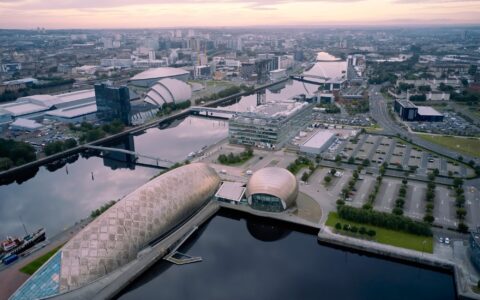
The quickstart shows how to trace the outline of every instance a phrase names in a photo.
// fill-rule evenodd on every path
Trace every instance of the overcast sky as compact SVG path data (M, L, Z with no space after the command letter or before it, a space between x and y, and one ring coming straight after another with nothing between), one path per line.
M315 1L271 0L221 0L217 1L189 0L0 0L0 28L29 28L44 27L48 29L63 28L144 28L206 26L243 26L266 25L402 25L427 24L480 24L480 0L459 1L453 0L334 0Z

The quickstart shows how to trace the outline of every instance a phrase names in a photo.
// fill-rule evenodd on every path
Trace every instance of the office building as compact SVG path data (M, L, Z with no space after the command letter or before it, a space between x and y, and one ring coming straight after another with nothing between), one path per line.
M104 83L100 84L95 84L95 94L97 109L97 115L99 119L105 121L110 122L116 119L118 119L125 124L130 124L130 113L131 109L130 100L129 90L127 86L115 87Z
M287 100L276 102L270 102L256 107L255 111L249 112L244 112L233 116L229 121L229 141L233 144L239 144L253 146L266 149L279 149L298 133L299 131L310 123L312 119L312 111L310 108L311 104L304 102L298 102L294 100Z
M438 111L431 107L423 106L417 106L411 102L407 100L403 100L397 99L394 104L394 110L399 116L402 120L406 121L433 122L442 122L444 117L443 114L439 113Z

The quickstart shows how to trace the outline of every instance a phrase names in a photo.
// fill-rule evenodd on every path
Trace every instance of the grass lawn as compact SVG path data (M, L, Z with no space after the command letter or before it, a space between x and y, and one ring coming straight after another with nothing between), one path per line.
M26 274L31 275L36 271L51 257L64 245L61 245L48 252L42 256L39 257L28 264L27 264L20 269L20 271Z
M448 136L432 135L422 134L418 134L419 137L428 141L445 147L454 150L458 152L477 157L480 157L480 151L477 150L480 148L480 139L476 138L468 138Z
M369 225L367 224L363 224L341 219L336 212L330 212L326 224L328 226L334 228L336 223L347 224L354 225L358 227L364 226L367 230L372 229L376 231L376 235L374 240L379 243L386 244L398 247L410 249L418 251L422 251L430 253L433 253L433 238L431 237L420 236L402 232ZM425 245L423 245L423 241L426 241Z

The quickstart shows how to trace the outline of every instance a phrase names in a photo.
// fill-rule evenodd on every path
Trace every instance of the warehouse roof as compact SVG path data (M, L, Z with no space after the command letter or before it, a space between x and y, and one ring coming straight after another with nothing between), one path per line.
M432 107L424 106L418 106L418 114L424 116L443 116L443 114L442 114L433 108Z
M304 142L303 146L315 148L319 148L321 147L327 142L335 135L333 132L326 130L322 130L320 131L319 131L308 139L308 140Z
M172 77L182 75L189 74L189 72L185 70L180 68L165 67L161 67L159 68L152 68L138 74L131 78L131 80L140 80L151 79L168 77Z

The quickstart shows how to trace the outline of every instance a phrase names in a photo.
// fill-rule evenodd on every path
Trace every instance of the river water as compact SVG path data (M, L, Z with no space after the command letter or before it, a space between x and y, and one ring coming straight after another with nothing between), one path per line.
M280 223L236 213L226 212L217 215L207 224L200 228L200 232L178 251L203 258L202 262L178 266L165 261L160 261L128 287L119 298L123 300L138 299L268 299L363 299L367 300L402 299L433 299L438 300L455 298L453 277L451 275L337 249L318 244L314 233Z
M160 262L127 289L121 299L253 299L452 299L454 294L453 280L451 275L356 254L318 245L314 235L290 228L278 223L267 223L238 215L222 214L213 218L187 246L186 252L203 257L204 261L200 263L179 267ZM0 185L0 237L23 234L22 221L30 232L40 227L46 228L47 236L51 237L89 215L91 211L111 200L119 199L145 183L161 170L136 164L122 156L114 155L106 157L79 155L65 165L42 167L21 178L12 178L11 183ZM182 161L189 153L225 139L228 134L228 124L224 121L188 116L165 129L151 128L140 134L122 139L118 143L123 148L174 161ZM318 87L296 81L290 81L265 90L265 100L270 101L286 99L299 94L311 95ZM323 59L308 71L329 77L342 73L345 62ZM246 111L257 104L257 94L243 97L227 108L238 111ZM156 163L142 158L141 163L151 165Z

